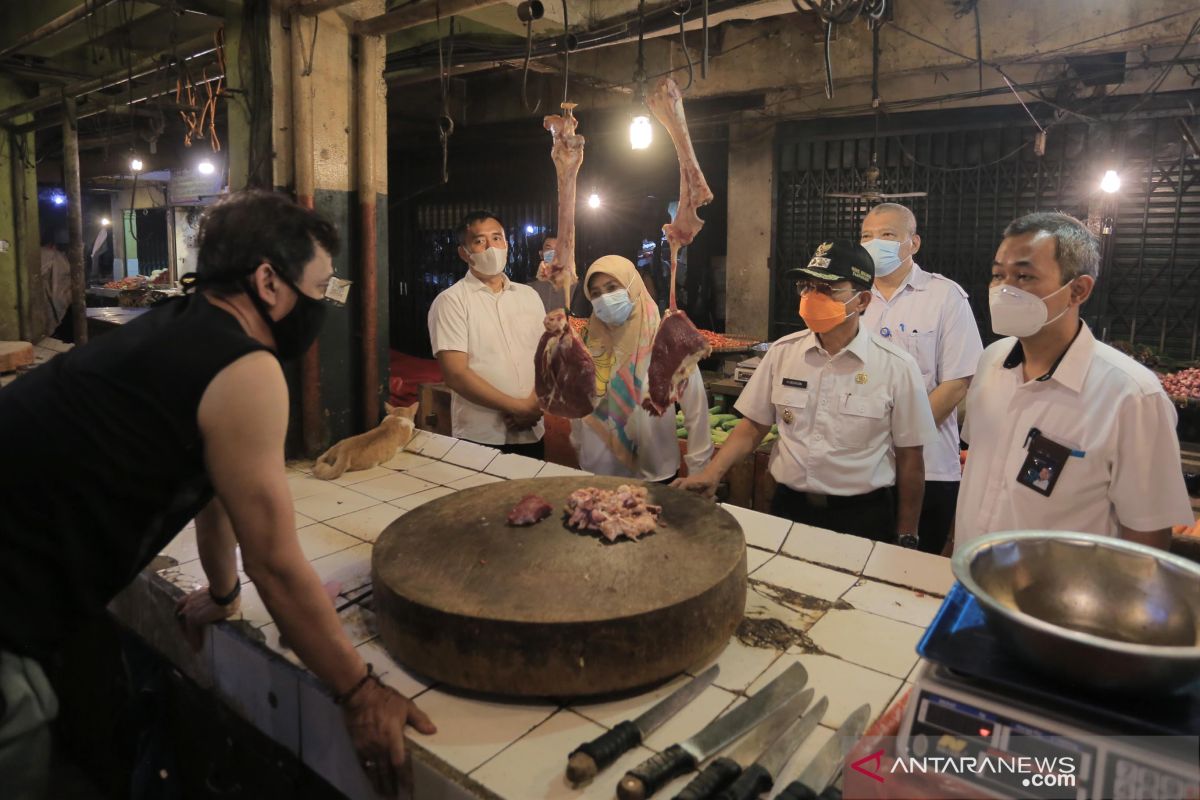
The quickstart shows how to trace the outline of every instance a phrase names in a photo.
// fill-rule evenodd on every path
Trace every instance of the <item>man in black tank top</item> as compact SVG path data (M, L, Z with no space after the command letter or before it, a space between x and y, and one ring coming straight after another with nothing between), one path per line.
M38 796L49 766L49 724L58 705L40 666L82 619L99 613L193 517L202 564L210 584L182 600L178 616L192 630L234 614L240 605L236 547L240 545L245 571L298 656L336 695L363 766L381 793L395 793L397 767L405 760L403 730L406 722L425 734L436 732L432 722L409 700L375 679L345 634L318 577L300 550L284 463L284 442L288 421L288 392L279 361L303 355L319 333L338 235L329 222L278 194L246 191L212 207L201 226L197 275L186 297L166 303L95 342L59 356L0 391L0 703L0 783L6 796ZM152 429L153 437L129 434Z

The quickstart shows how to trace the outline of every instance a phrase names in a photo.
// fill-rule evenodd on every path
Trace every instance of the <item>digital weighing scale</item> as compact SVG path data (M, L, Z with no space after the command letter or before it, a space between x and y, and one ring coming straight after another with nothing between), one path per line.
M897 758L973 757L997 760L1022 756L1041 759L1071 757L1074 787L1058 773L1046 786L1027 785L1029 774L991 770L955 775L981 792L1000 798L1143 798L1147 800L1200 798L1200 684L1194 682L1186 690L1163 696L1086 692L1059 683L1027 666L987 625L976 599L956 583L917 648L922 660L897 738Z

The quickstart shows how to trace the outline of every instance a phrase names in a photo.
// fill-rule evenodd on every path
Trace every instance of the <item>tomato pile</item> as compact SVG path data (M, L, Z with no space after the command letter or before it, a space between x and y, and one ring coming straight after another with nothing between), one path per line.
M109 289L125 290L146 289L148 281L146 277L141 275L130 276L116 281L110 281L104 284L104 288Z

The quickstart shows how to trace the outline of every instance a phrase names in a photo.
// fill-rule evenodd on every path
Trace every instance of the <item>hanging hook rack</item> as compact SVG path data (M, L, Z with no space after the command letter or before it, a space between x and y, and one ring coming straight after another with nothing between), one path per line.
M673 10L675 14L679 17L679 28L680 44L687 61L688 78L688 82L682 91L686 92L691 88L694 79L693 68L693 63L687 47L685 28L686 16L692 9L692 5L691 0L683 0L677 4Z
M518 19L526 23L527 32L526 41L526 50L523 67L522 82L522 99L525 110L531 114L536 114L540 108L541 100L540 96L531 110L528 100L527 86L532 50L532 24L534 20L541 19L544 15L544 4L539 0L526 0L517 7Z

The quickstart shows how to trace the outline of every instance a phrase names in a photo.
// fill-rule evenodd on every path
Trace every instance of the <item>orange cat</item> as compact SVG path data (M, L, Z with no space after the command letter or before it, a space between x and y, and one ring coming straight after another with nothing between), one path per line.
M319 457L313 465L313 477L324 480L335 480L348 471L369 469L391 459L397 451L411 440L415 432L414 419L418 409L418 402L403 408L394 407L385 403L386 415L376 429L340 441Z

